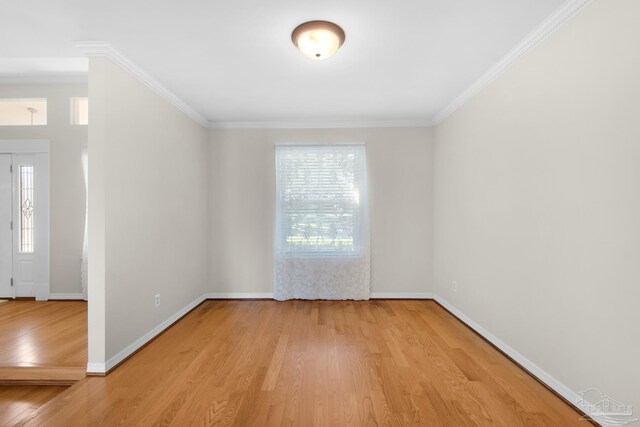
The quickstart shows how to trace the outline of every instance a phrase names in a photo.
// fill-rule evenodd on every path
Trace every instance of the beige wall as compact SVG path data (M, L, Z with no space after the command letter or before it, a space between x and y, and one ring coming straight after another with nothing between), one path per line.
M109 359L202 295L207 278L207 179L206 174L207 134L206 130L154 93L148 87L107 59L91 57L89 86L92 99L90 146L89 156L90 164L90 328L100 328L104 322L105 340L104 359ZM93 351L90 344L90 363L101 363L99 341ZM104 315L98 310L92 318L92 306L103 304ZM161 306L154 309L154 295L160 293Z
M435 292L475 321L575 392L592 387L640 410L640 202L640 56L637 51L640 44L640 2L633 0L598 0L435 129ZM459 292L452 292L452 280L458 280Z
M0 85L0 98L47 98L48 122L46 126L0 126L0 139L48 139L50 143L50 293L81 293L81 278L80 274L85 216L85 185L82 173L81 156L83 147L87 145L87 126L74 126L70 124L70 97L87 97L87 84L77 85Z
M275 164L274 143L308 143L365 142L366 148L369 183L371 228L371 292L400 293L427 293L432 291L431 243L432 239L432 134L430 129L327 129L303 130L264 129L260 130L211 130L209 143L210 239L210 292L233 293L272 293L274 216L275 210Z

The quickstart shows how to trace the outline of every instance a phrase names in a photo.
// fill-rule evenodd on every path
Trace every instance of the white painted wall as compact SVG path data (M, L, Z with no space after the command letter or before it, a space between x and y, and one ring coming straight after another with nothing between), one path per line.
M367 155L370 201L371 229L371 289L377 293L431 293L432 263L432 133L430 129L419 128L371 129L291 129L211 130L209 143L210 257L209 264L210 292L227 293L272 293L275 196L275 162L274 143L306 143L365 142Z
M207 274L207 131L117 65L104 58L90 58L89 92L93 102L90 113L89 158L90 211L89 320L90 324L89 363L104 363L204 294ZM161 306L154 309L154 296L161 293ZM100 327L104 332L104 349L100 348Z
M0 139L46 139L50 141L50 293L81 293L81 278L80 274L85 216L85 188L82 174L81 155L83 147L87 145L87 126L74 126L70 124L70 97L87 97L87 84L72 85L0 85L0 98L47 98L48 121L46 126L0 126Z
M640 25L640 2L633 0L598 0L436 128L435 133L435 291L462 312L575 392L592 387L640 410L640 196L640 78ZM452 292L451 281L458 280L459 292Z

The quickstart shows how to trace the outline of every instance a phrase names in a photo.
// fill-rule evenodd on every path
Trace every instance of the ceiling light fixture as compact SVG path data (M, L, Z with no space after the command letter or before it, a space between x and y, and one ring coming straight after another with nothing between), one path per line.
M310 21L299 25L293 31L291 36L293 43L306 57L316 60L323 60L332 56L345 41L345 34L342 28L332 22L324 21Z

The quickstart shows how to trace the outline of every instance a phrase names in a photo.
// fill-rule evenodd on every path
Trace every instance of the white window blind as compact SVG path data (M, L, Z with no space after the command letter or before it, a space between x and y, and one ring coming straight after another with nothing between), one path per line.
M340 145L336 146L276 146L277 189L275 294L277 299L300 298L361 299L368 298L369 278L369 239L365 147L361 145Z

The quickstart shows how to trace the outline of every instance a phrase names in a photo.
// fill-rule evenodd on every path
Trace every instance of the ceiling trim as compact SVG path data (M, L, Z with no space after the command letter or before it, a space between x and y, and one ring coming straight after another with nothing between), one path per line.
M257 121L253 122L239 121L218 122L214 121L209 122L208 128L213 129L316 129L339 128L421 128L433 126L433 122L427 120L423 121L349 121L327 120L314 120L310 121Z
M437 125L443 121L488 85L514 65L529 52L553 33L559 29L575 15L594 0L568 0L563 5L532 32L527 35L523 40L512 49L475 82L438 113L432 120L433 125Z
M161 83L130 59L112 47L109 43L102 41L83 41L74 43L74 44L81 52L89 57L103 57L107 58L138 79L158 95L174 106L203 127L208 127L208 119L185 102Z

